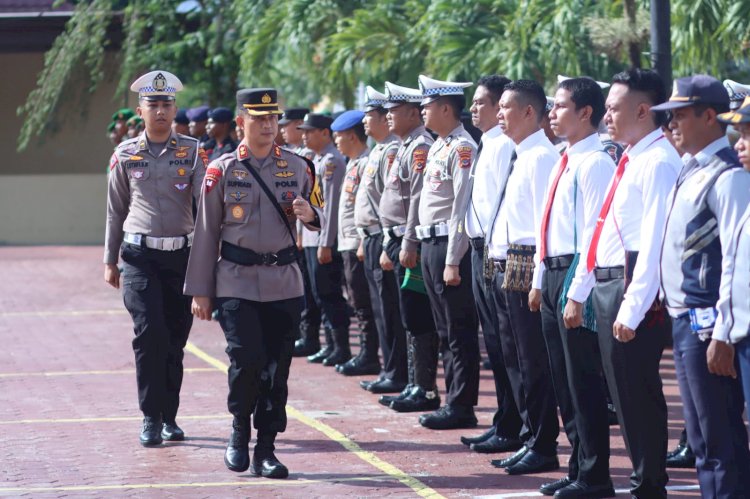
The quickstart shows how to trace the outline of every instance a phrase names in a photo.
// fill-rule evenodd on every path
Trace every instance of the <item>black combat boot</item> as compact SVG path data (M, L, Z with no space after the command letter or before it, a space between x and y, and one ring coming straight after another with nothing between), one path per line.
M357 356L351 359L347 362L336 367L337 372L348 376L367 375L374 375L380 373L381 367L378 355L379 341L377 329L371 312L364 309L357 309L356 314L358 319L360 331L360 349Z
M235 417L233 421L233 427L225 454L224 459L225 464L230 471L243 472L247 470L250 464L248 444L250 437L250 418L241 418Z
M156 417L144 416L142 430L140 437L140 444L145 447L157 446L161 444L163 440L161 434L162 422L160 417Z
M413 389L402 400L394 400L389 407L398 412L417 412L434 411L440 407L441 401L437 389L436 379L437 371L437 356L439 345L438 334L430 333L413 337L414 363L414 377L415 381Z
M288 468L277 459L274 454L275 447L274 442L276 437L276 433L263 430L259 430L258 435L257 442L254 449L251 471L254 475L268 478L283 479L288 477L289 473Z
M379 403L389 408L392 401L396 400L401 400L407 397L414 387L414 336L408 331L406 331L407 353L407 385L398 395L382 395L379 399Z
M300 323L300 338L295 341L293 356L296 357L306 357L316 353L320 348L320 340L319 335L320 331L320 323L319 321L315 324L303 317L302 321Z
M332 353L334 348L334 344L331 329L325 326L324 331L326 345L320 349L317 353L312 354L307 357L308 362L313 363L322 363L324 359L328 357Z
M349 327L339 327L333 330L332 334L334 342L334 348L330 355L323 360L323 365L330 367L345 363L351 359L351 354L349 334Z

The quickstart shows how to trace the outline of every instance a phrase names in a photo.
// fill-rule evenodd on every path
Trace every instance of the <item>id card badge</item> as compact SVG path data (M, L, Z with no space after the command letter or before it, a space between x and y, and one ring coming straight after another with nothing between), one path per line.
M718 315L715 308L702 308L700 309L690 309L689 314L691 325L691 329L693 333L698 334L710 332L714 326Z

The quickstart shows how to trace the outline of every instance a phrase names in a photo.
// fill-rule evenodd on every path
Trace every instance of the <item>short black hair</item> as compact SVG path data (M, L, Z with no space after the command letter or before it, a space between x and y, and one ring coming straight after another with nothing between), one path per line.
M518 79L510 82L504 87L504 91L512 91L516 93L518 99L522 106L531 105L537 115L537 122L540 124L544 115L547 101L544 89L539 83L533 80Z
M659 74L652 70L637 68L632 68L614 75L612 82L614 84L618 83L627 86L630 90L645 93L652 106L660 104L667 100L665 83ZM666 122L666 114L662 111L653 111L655 126L661 126Z
M494 75L486 75L481 77L477 83L477 86L481 86L487 89L488 92L491 96L494 102L497 103L502 95L504 89L511 81L510 79L502 75L492 74Z
M727 113L730 107L729 104L698 103L691 106L696 117L702 116L709 108L714 110L718 114ZM723 132L727 132L726 131L728 124L717 120Z
M592 78L586 77L578 77L565 80L559 83L559 88L566 90L571 93L571 100L576 104L576 110L579 110L587 106L591 106L592 110L590 121L592 126L597 129L605 113L605 99L600 86Z
M363 143L367 141L367 136L365 132L364 125L364 124L360 122L353 127L349 129L349 130L353 131L359 140Z
M453 114L455 119L460 120L461 116L461 111L464 109L466 100L464 95L445 95L447 96L442 96L437 100L438 104L442 105L444 104L449 106L453 110Z

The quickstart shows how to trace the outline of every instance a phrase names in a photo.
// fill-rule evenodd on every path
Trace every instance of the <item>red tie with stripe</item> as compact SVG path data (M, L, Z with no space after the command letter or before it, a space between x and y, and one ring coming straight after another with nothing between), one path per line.
M546 255L547 232L548 228L551 209L556 191L559 181L567 166L568 160L567 150L562 156L560 166L551 186L548 196L542 220L540 252L540 261L544 259Z
M617 167L612 185L604 202L598 218L596 224L587 256L587 269L589 273L594 269L596 261L596 255L598 243L600 238L604 223L611 206L616 189L623 175L626 164L630 161L626 152L622 157Z

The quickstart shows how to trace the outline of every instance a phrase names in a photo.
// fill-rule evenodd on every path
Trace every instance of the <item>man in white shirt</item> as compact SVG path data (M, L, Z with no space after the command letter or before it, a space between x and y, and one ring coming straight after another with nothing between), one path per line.
M568 301L564 294L572 281L582 249L586 247L592 232L583 230L587 225L592 227L603 202L615 166L600 139L597 130L604 113L604 98L601 88L592 78L569 78L560 82L550 114L551 127L555 134L567 141L568 147L550 175L540 233L540 244L537 248L538 265L535 270L533 288L529 296L529 305L532 310L541 310L543 331L547 347L555 392L566 433L572 448L567 475L558 481L541 486L541 493L554 493L556 497L615 497L609 470L609 434L606 393L598 344L591 303L587 304L589 320L570 328L563 323L563 305ZM577 303L579 311L584 305Z
M695 454L701 492L704 497L729 498L747 497L750 493L750 453L743 418L742 387L733 370L712 373L710 361L724 367L723 359L732 359L734 351L727 330L717 318L716 306L719 299L727 300L730 288L720 281L731 278L726 274L722 275L723 258L729 251L732 234L747 206L750 192L750 175L743 169L725 134L726 127L716 116L729 110L729 96L720 81L706 74L677 79L669 101L654 107L658 111L671 111L673 116L670 126L676 145L689 154L668 202L669 208L665 226L660 266L662 297L673 322L675 368L680 387L689 443Z
M547 350L542 332L540 312L529 310L528 294L531 289L535 249L537 245L548 177L559 158L559 154L540 127L546 104L546 97L541 86L532 80L517 80L507 85L500 100L498 119L505 133L515 144L516 161L511 161L510 172L505 189L504 215L494 219L491 244L497 248L507 243L507 257L503 283L495 280L493 290L501 336L505 327L510 331L517 351L521 386L513 389L518 407L526 410L526 421L530 434L523 449L515 456L521 458L514 462L496 463L512 475L543 472L559 468L557 453L557 439L559 428ZM507 320L509 328L503 323Z
M631 479L631 495L640 498L666 497L666 481L667 410L659 370L659 365L669 328L668 318L663 310L654 307L658 289L658 266L662 229L666 214L666 200L681 166L679 155L660 130L662 116L651 112L651 107L665 99L664 83L656 72L635 69L615 75L606 103L605 122L612 140L628 146L619 163L594 227L590 246L584 253L587 273L579 273L566 296L579 303L585 302L595 281L593 297L603 368L624 438L634 469Z
M476 452L487 453L514 451L522 447L518 437L522 422L514 400L503 359L503 353L497 328L495 312L490 292L491 278L485 253L486 235L498 205L500 184L507 176L507 171L515 144L503 134L498 123L497 115L500 97L509 79L499 75L489 75L479 79L470 110L472 114L472 121L483 133L479 147L478 157L473 166L471 178L471 193L466 212L465 225L471 248L472 286L487 353L493 373L498 408L493 417L493 425L481 436L470 438L462 437L462 442Z

